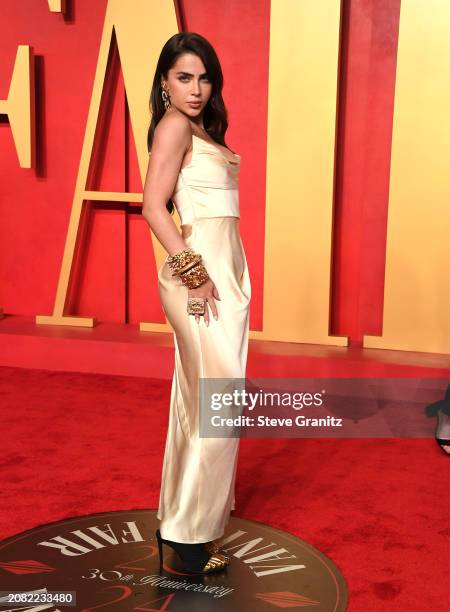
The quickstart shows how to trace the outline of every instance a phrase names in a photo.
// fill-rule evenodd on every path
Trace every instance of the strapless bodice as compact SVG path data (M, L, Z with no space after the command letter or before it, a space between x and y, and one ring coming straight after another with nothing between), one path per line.
M231 216L240 217L238 187L238 179L241 157L234 153L235 162L230 161L221 149L199 137L192 135L192 155L190 163L180 170L172 198L180 218L182 224L192 224L196 219L208 217L224 217Z

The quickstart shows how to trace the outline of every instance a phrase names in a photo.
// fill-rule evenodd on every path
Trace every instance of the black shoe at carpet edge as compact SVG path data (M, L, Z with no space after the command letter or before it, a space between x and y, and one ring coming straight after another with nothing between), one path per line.
M431 404L425 408L425 412L428 417L437 417L437 423L435 433L435 438L438 445L447 456L450 456L450 453L445 450L442 446L450 446L450 439L441 437L440 432L444 430L444 421L446 418L450 418L450 384L449 384L445 395L445 399Z
M170 546L178 555L182 562L185 570L191 573L202 574L208 574L225 569L229 562L229 558L220 553L216 553L210 554L207 549L204 543L192 544L180 543L164 539L161 536L159 528L156 532L156 536L158 544L160 567L161 571L163 564L163 544Z

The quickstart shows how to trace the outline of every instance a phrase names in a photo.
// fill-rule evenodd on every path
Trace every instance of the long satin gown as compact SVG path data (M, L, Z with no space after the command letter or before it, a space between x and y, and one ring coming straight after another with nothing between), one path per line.
M235 500L234 494L239 442L239 438L208 438L199 436L199 378L245 378L248 344L251 287L246 258L239 230L239 208L238 177L240 170L240 156L234 153L234 163L215 145L193 135L191 162L180 171L172 199L180 216L181 225L192 225L192 233L185 238L185 243L201 255L209 275L216 286L221 300L215 300L219 320L214 319L211 312L209 326L205 325L202 316L199 323L186 311L188 290L178 277L173 277L166 259L158 272L159 291L163 309L174 332L175 360L171 391L169 419L162 473L158 517L162 537L176 542L191 543L207 542L222 536Z

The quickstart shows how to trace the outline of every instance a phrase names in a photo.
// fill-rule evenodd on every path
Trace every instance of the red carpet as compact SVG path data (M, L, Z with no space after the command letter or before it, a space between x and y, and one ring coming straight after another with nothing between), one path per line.
M349 608L350 612L371 611L445 611L448 607L449 500L443 491L450 462L432 439L369 440L243 439L241 443L236 498L236 515L263 522L291 532L320 549L334 561L343 574L349 586ZM2 509L0 517L0 539L39 525L71 516L120 509L153 508L157 506L171 382L145 378L59 372L2 367L0 372L2 451L0 459L1 471Z

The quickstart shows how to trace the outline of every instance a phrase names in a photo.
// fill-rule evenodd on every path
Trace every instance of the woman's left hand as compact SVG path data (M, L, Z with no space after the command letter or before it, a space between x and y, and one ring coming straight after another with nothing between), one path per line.
M209 277L201 286L188 290L188 297L204 298L205 302L205 308L204 319L205 325L209 326L209 317L208 304L211 309L213 315L216 320L218 319L218 311L215 303L215 299L221 300L217 289L212 280ZM195 318L198 324L201 316L196 313Z

